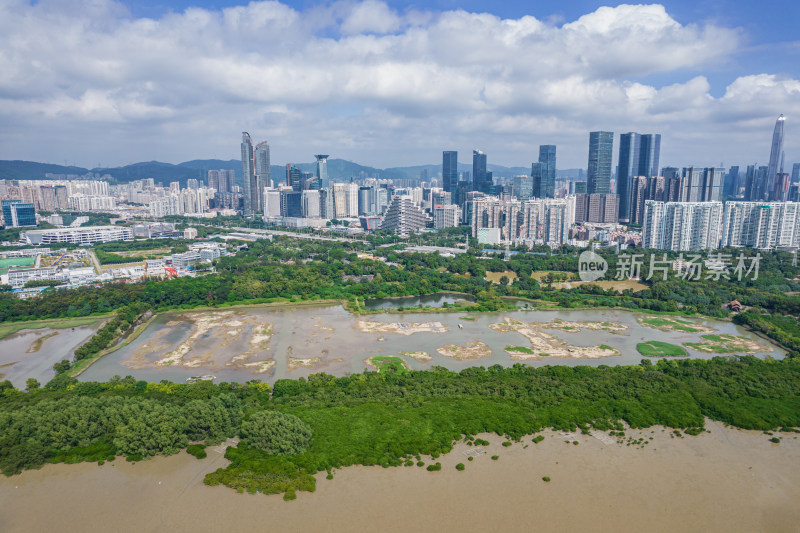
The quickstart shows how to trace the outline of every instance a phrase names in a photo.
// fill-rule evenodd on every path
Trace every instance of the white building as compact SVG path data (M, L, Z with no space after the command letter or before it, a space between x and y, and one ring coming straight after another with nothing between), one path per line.
M32 230L21 233L21 239L27 243L33 245L69 242L84 245L89 245L99 242L103 242L129 240L133 240L133 232L129 227L119 226L92 226L88 227L47 229L43 230Z
M411 197L407 196L394 196L384 216L380 229L392 231L399 234L406 234L424 229L430 220L430 217L417 205L413 201Z
M434 229L440 229L459 226L461 216L461 210L459 206L454 204L450 204L446 205L435 205L433 209L433 213Z
M721 247L746 247L764 250L773 250L777 248L797 248L800 243L800 203L792 202L727 202L724 207L722 236Z
M723 206L722 202L660 202L649 200L645 202L642 243L644 248L678 251L694 251L718 249L722 236Z

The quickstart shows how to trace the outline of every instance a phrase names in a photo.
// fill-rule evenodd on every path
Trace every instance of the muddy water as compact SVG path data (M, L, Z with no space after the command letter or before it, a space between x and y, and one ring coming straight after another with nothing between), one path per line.
M529 345L526 338L515 332L497 333L488 326L509 317L528 322L548 322L557 318L570 321L598 321L619 322L629 327L622 335L602 331L585 331L571 333L555 330L545 331L575 346L608 345L620 351L621 355L597 359L575 359L547 358L523 362L536 366L551 364L568 365L588 364L599 365L635 364L642 360L635 346L645 340L658 340L678 344L702 341L699 333L665 332L639 325L636 320L642 313L611 310L539 311L525 310L472 314L474 321L463 320L460 313L381 314L364 317L372 321L419 323L438 321L449 327L446 333L421 332L406 336L394 333L367 333L357 330L357 317L338 306L273 309L253 307L235 310L236 314L247 321L257 317L259 323L272 325L272 335L268 343L252 356L257 360L274 360L275 364L270 374L259 374L248 368L233 368L225 363L246 349L247 338L231 343L221 343L208 364L192 368L177 366L159 366L156 362L191 336L191 313L169 313L157 317L138 339L127 346L101 359L80 376L84 380L105 380L115 375L130 375L149 381L171 380L182 381L191 376L211 374L219 381L243 381L255 378L270 382L283 378L295 378L321 371L336 375L361 372L367 368L364 358L383 355L398 355L402 352L425 351L433 358L426 364L405 356L410 368L423 369L438 365L457 370L476 365L489 366L496 364L510 366L516 362L503 349L508 345ZM461 361L438 354L436 349L447 344L463 345L477 339L491 347L491 357ZM695 320L719 333L739 335L758 340L753 334L730 322L710 320ZM313 369L302 367L289 371L287 363L289 358L320 359ZM196 350L205 351L219 343L212 328ZM783 351L762 340L765 347L764 355L783 357ZM691 357L709 358L715 355L689 350ZM249 335L254 325L244 328L243 335Z
M50 465L9 478L0 478L0 531L226 531L469 531L793 531L800 522L800 439L784 434L780 445L771 444L763 433L728 429L709 421L710 432L696 437L673 438L662 428L626 432L630 436L655 438L643 449L589 436L547 432L543 443L502 447L498 438L490 436L486 454L468 462L464 453L475 449L460 445L439 460L444 470L430 473L419 467L351 467L336 472L332 481L319 474L316 493L298 493L298 500L285 503L280 496L240 494L225 487L206 487L202 482L204 474L226 464L219 447L201 462L186 454L131 464L119 459L107 464ZM459 473L453 466L462 461L467 469Z
M72 328L53 329L49 328L23 330L0 340L0 375L5 375L4 379L9 379L17 388L24 387L27 379L33 377L43 384L53 378L55 373L52 368L54 364L64 359L72 360L74 350L96 332L101 320L97 324Z

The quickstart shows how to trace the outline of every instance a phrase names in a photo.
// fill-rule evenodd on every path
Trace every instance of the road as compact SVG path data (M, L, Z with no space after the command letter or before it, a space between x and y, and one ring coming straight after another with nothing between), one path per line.
M368 244L368 241L360 239L344 237L330 237L324 236L314 233L297 233L293 232L267 229L258 229L242 227L233 227L232 229L247 233L257 233L277 235L288 236L298 238L340 242L360 242Z

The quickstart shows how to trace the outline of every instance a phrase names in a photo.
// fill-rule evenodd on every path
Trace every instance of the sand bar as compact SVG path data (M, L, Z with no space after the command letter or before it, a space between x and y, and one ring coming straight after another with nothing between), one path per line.
M528 339L531 345L530 352L512 349L514 347L507 347L505 351L510 354L513 360L536 360L546 357L588 359L594 359L621 355L619 351L610 346L602 345L586 347L570 345L564 341L553 335L543 332L542 328L551 326L552 323L531 322L527 323L505 316L503 322L492 324L488 327L500 333L515 331Z
M448 326L438 321L420 323L398 322L392 323L360 319L356 322L358 330L367 333L395 333L405 335L410 335L423 332L443 333L448 331Z
M453 358L459 360L468 360L489 357L493 355L492 349L484 343L475 339L468 342L464 345L448 344L438 348L437 351L440 355Z

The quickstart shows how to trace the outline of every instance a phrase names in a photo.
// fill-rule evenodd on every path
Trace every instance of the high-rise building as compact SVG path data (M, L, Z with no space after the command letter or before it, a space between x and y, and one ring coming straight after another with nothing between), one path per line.
M33 203L23 203L21 200L13 199L2 200L2 209L5 227L17 227L36 226L35 208Z
M258 184L261 188L268 187L272 187L270 164L270 148L267 141L262 141L255 148L255 170Z
M540 198L554 198L555 194L556 160L556 145L541 145L539 148L539 161L541 172L541 176L538 184L539 188L533 192L533 196Z
M303 190L303 172L297 167L291 164L286 164L286 185L291 186L294 191L299 191Z
M776 121L773 133L770 156L767 173L766 189L762 192L768 197L774 188L774 185L777 175L781 170L779 166L783 151L784 135L784 126L785 118L782 113ZM762 199L768 199L763 196Z
M793 184L796 183L800 182L800 163L794 163L793 165L791 177L791 181Z
M327 165L327 158L330 157L326 154L319 154L315 155L316 163L316 170L315 174L318 179L319 177L319 184L320 188L329 188L330 186Z
M800 243L800 204L793 202L727 202L724 207L723 224L721 247L746 247L764 250L773 250L777 248L797 248Z
M430 218L409 196L401 195L396 195L392 199L381 224L381 230L386 230L401 234L407 234L413 232L419 231L427 227Z
M725 170L721 168L711 167L702 168L690 167L684 167L681 179L681 189L679 201L686 202L709 202L722 200L722 184L725 174Z
M589 153L587 175L587 194L608 194L610 191L610 185L613 145L613 132L597 131L595 132L590 132Z
M459 206L454 204L438 204L433 207L433 221L435 229L441 229L458 226L461 218L461 210Z
M443 187L445 191L450 192L455 195L458 184L458 151L443 151L442 175L443 181Z
M731 166L725 178L723 186L723 199L735 198L739 193L739 166Z
M242 132L241 152L243 183L244 211L250 213L257 211L260 203L260 200L253 201L253 194L261 195L256 182L256 175L253 142L248 132Z
M660 154L661 134L642 134L640 137L639 160L639 170L637 174L648 177L657 176L660 162Z
M644 248L678 251L694 251L718 249L722 234L723 205L720 201L704 202L659 202L647 200L645 204L642 237L642 244Z
M619 197L615 194L582 194L576 194L575 205L575 222L580 223L586 222L597 223L616 223L618 219Z
M472 172L473 190L483 192L489 194L492 192L492 178L491 173L487 171L487 155L483 152L479 150L473 150L473 167Z
M529 200L533 195L533 181L531 177L523 175L514 176L512 184L513 196L514 196L521 201Z
M661 134L641 134L631 132L620 135L618 170L616 180L616 191L619 196L620 220L625 223L630 220L634 190L632 186L633 179L638 176L648 178L658 175L660 152Z
M531 180L531 197L535 197L539 194L541 189L542 175L542 164L539 162L533 162L531 168L531 174L530 178Z
M631 210L632 198L635 193L632 184L634 179L638 176L645 176L639 173L639 166L641 141L641 137L638 133L630 132L620 135L618 166L616 182L616 191L620 198L619 204L620 206L619 213L620 221L627 222L631 219Z

